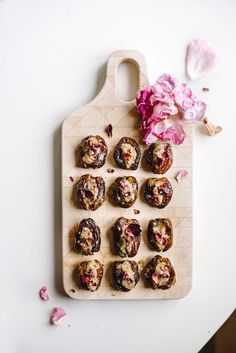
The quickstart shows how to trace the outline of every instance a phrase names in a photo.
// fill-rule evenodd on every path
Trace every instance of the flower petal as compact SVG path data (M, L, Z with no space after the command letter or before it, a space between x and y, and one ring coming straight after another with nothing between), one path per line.
M188 174L188 172L187 171L183 169L184 170L180 170L175 177L176 180L179 184Z
M201 101L196 101L193 107L187 110L183 113L183 119L182 119L184 123L194 123L199 121L203 121L204 117L205 119L205 115L206 109L207 107L205 103Z
M165 119L156 123L152 123L147 132L144 138L144 142L148 145L152 143L157 141L158 139L162 141L168 141L178 145L182 143L184 141L185 135L185 134L182 123L180 121L171 119Z
M57 325L59 324L60 319L66 315L66 311L63 308L59 307L55 307L53 310L53 311L50 318L52 324Z
M188 76L193 80L201 78L205 76L218 66L222 59L222 55L220 51L216 48L211 45L208 41L200 39L194 39L189 43L187 47L186 60L186 71Z
M47 291L47 287L45 286L43 286L39 291L40 298L45 301L49 300L49 296Z

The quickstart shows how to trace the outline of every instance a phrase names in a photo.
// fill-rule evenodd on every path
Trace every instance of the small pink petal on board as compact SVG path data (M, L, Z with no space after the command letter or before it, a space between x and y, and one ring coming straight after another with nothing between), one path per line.
M47 291L47 287L45 286L43 286L39 291L39 295L41 299L45 301L49 300L49 296Z
M180 170L175 177L175 178L178 183L182 182L182 181L188 174L188 172L187 171L183 169L184 170Z
M55 307L53 310L53 311L50 318L51 324L56 325L58 325L61 318L65 316L66 315L66 311L63 308L59 307Z
M222 54L219 49L212 46L208 41L200 39L194 39L189 43L187 47L186 58L186 72L189 78L193 81L201 78L205 76L214 70L220 63L222 59Z
M204 121L203 119L203 124L204 132L210 136L214 136L216 134L222 131L222 127L218 126L218 125L216 126L208 121L209 120L205 117Z

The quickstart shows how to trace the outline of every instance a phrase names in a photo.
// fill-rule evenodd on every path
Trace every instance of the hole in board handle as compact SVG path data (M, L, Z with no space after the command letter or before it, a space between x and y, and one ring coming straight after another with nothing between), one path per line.
M117 81L116 85L117 95L120 100L124 102L132 102L136 97L136 92L138 91L139 87L139 74L138 69L136 64L127 59L127 60L123 61L118 67L117 72Z

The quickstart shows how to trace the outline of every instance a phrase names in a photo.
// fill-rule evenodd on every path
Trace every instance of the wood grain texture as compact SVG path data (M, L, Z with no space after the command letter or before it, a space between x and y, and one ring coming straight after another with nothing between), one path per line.
M146 148L142 142L142 137L138 127L140 121L135 108L135 101L126 102L122 101L117 97L116 88L117 68L121 62L129 60L136 65L139 73L139 87L149 84L144 57L137 51L116 51L109 57L107 65L106 79L103 87L99 94L86 106L80 107L70 114L63 123L62 132L62 208L63 220L62 224L63 258L63 279L65 291L70 297L83 300L126 299L174 299L183 297L190 291L192 279L192 126L185 126L186 138L183 144L179 146L173 146L174 161L172 166L165 175L170 181L174 190L172 200L166 208L159 210L147 205L142 196L142 186L146 179L154 175L146 168L143 156L143 152ZM120 216L138 219L143 230L141 243L138 253L133 259L145 266L148 262L157 252L151 250L147 242L147 228L149 220L160 217L170 218L173 225L174 242L172 247L162 254L170 259L175 268L177 280L175 286L168 290L154 290L146 287L142 276L136 288L126 293L117 291L111 286L110 269L111 262L122 259L112 253L111 228L115 221ZM71 197L73 185L80 176L89 172L95 176L102 176L106 182L107 198L104 204L97 211L88 211L77 209L73 204ZM85 136L100 134L106 140L108 147L108 156L105 165L101 168L94 170L75 167L75 148ZM84 256L77 253L73 247L73 240L69 234L74 224L88 217L93 218L100 227L102 239L100 251L90 256ZM108 196L109 188L116 177L125 175L132 175L136 177L139 184L140 194L133 207L126 209L112 206ZM93 293L78 288L74 280L73 274L79 262L91 259L99 259L104 265L104 276L100 289ZM120 138L126 136L134 138L140 145L142 152L142 158L139 167L136 171L128 171L117 168L112 156L115 146ZM189 173L185 180L179 184L175 181L175 176L180 169L186 169ZM113 127L113 138L108 137L103 129L110 123ZM107 173L107 168L114 168L115 172L111 174ZM134 214L134 209L140 209L140 214Z

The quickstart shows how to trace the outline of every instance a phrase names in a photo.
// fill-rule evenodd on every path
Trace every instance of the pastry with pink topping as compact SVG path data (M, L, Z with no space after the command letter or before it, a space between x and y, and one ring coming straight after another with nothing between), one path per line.
M75 237L75 244L77 249L81 254L86 255L91 255L95 252L98 252L100 249L101 240L100 229L96 223L92 218L86 218L88 219L84 219L78 224L74 227Z
M142 231L139 222L135 219L128 219L123 217L119 217L116 221L112 229L113 231L113 238L116 251L117 254L122 257L134 257L137 253L140 245L141 237L141 233Z
M94 211L102 205L105 200L105 182L103 178L99 176L95 177L89 174L86 174L81 176L75 184L73 188L73 192L72 196L74 203L76 207L81 209Z
M156 255L151 260L148 264L145 271L144 275L146 280L147 285L153 289L161 289L163 290L171 288L175 283L176 281L176 276L174 268L169 259Z
M107 146L105 141L102 137L98 135L94 136L90 135L83 139L79 145L77 147L75 152L76 156L76 164L78 167L87 168L94 168L92 169L100 168L105 164L107 153Z
M149 147L147 151L146 160L149 167L153 173L158 174L162 174L166 173L171 166L173 162L173 154L171 144L166 142L159 142L157 143L152 143Z
M112 273L113 283L116 289L125 292L127 292L131 290L135 287L138 282L140 278L140 273L138 264L134 261L126 260L124 261L117 261L113 263Z
M132 206L136 200L138 195L138 183L135 177L131 176L127 176L122 177L118 177L114 182L112 188L112 192L114 203L118 206L122 207L123 208L128 208Z
M166 251L172 246L173 242L173 228L170 219L162 218L158 218L153 220L152 219L149 223L148 228L148 238L149 242L153 249L159 252L163 252Z
M161 209L167 206L170 201L172 197L173 191L173 189L168 179L164 177L160 178L149 178L146 182L144 186L144 196L146 200L150 205L158 208Z
M114 154L114 158L118 167L123 168L121 169L136 170L138 167L141 156L141 153L140 148L138 144L134 139L127 137L123 137L118 143L115 148Z
M103 276L103 265L97 260L92 260L90 261L85 261L80 263L78 267L79 277L79 283L82 288L92 292L96 291L100 287Z

